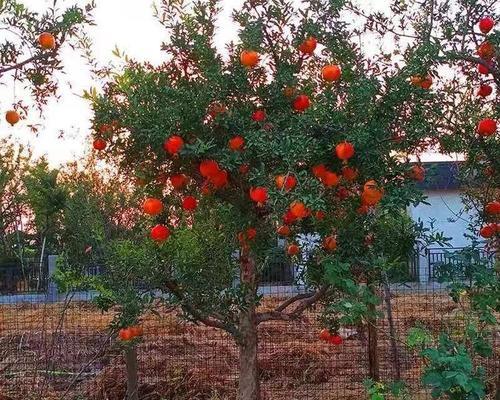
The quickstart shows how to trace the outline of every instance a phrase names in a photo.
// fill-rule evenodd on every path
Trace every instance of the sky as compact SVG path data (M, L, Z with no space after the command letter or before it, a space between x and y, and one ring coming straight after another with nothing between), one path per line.
M0 124L0 137L9 136L16 142L23 144L30 144L36 156L46 155L51 165L55 167L67 162L79 159L87 152L91 151L90 138L90 120L92 116L89 103L81 97L84 90L97 85L93 82L83 59L76 57L71 49L64 46L61 53L65 74L57 73L60 86L59 98L50 100L48 104L43 110L43 115L39 116L37 111L31 110L27 119L12 127L2 118ZM96 26L89 28L89 34L93 41L93 49L95 57L101 65L105 65L113 58L112 51L116 46L134 59L142 61L147 60L155 64L163 61L165 56L160 49L161 42L165 39L165 30L153 17L152 0L96 0L97 6L94 15ZM241 6L244 0L223 0L223 11L219 20L215 43L222 52L226 42L236 38L237 26L231 21L231 14L234 8ZM10 82L6 86L0 87L0 108L7 108L9 103L24 95L22 87L18 86L14 90ZM387 10L387 0L362 0L363 7L369 10ZM34 10L42 11L51 5L52 0L23 0L24 4ZM78 2L83 5L84 0L59 0L58 4L62 8ZM39 133L35 135L28 130L27 124L40 123ZM364 50L369 52L378 50L369 42ZM423 162L427 159L436 159L436 155L424 157Z

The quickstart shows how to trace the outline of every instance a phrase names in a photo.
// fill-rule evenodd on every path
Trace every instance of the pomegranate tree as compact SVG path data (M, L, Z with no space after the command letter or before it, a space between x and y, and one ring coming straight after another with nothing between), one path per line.
M398 65L388 65L386 54L366 57L359 47L356 32L341 20L342 5L326 1L306 1L305 14L286 1L247 1L233 16L240 26L237 40L223 55L214 46L214 32L219 9L216 1L201 2L181 12L171 1L162 1L163 21L170 39L163 46L169 60L159 66L129 61L123 70L115 71L99 95L93 95L95 140L105 140L106 146L99 146L99 155L135 182L144 195L145 228L136 245L148 257L149 268L142 270L141 283L153 291L167 293L160 299L179 305L187 318L228 332L240 348L239 400L260 399L257 358L259 325L273 320L294 321L315 302L325 302L329 311L323 320L330 344L341 345L338 329L343 320L372 325L378 300L376 285L392 261L404 259L405 254L395 254L395 245L404 239L400 228L388 231L389 221L404 217L404 208L423 199L412 177L409 155L421 153L441 135L441 127L435 123L444 113L440 94L435 92L429 75L433 59L420 57L427 48L418 44L406 52ZM259 310L261 279L277 249L300 268L300 292L271 310ZM357 312L331 306L340 293L361 304ZM372 359L371 375L378 379L377 359ZM376 349L376 336L373 331L369 338ZM415 76L423 77L418 85L412 84ZM415 235L409 234L409 248Z

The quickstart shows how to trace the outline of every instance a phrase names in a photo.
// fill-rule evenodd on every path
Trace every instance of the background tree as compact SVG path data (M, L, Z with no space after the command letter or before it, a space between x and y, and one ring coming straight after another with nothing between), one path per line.
M88 39L85 34L84 28L93 22L90 15L95 6L92 1L82 8L76 5L63 9L59 8L60 1L56 0L52 1L52 6L43 13L39 13L31 10L20 1L14 0L0 0L0 30L2 34L0 42L0 84L4 85L8 84L14 91L18 82L30 91L36 106L40 107L45 104L49 96L53 95L57 92L58 81L53 72L62 70L63 64L60 55L60 50L65 44L73 48L81 47L84 55L89 55L90 47ZM1 104L8 122L13 125L18 122L22 114L27 113L28 105L26 101L15 99L13 105L4 100Z
M45 256L46 252L56 254L57 250L57 230L60 225L59 220L61 213L65 206L67 195L66 191L59 185L57 181L59 170L50 170L46 161L42 159L33 166L27 170L22 178L24 183L25 189L26 202L30 207L33 214L32 222L34 226L27 226L27 229L37 233L37 244L35 245L39 250L39 276L41 276Z
M468 304L464 311L467 327L461 338L441 337L439 346L425 351L432 365L424 376L424 381L434 387L436 396L444 394L451 398L468 398L469 394L479 399L484 391L484 385L478 383L473 356L488 355L483 342L491 338L492 333L488 326L497 324L494 311L498 311L499 283L498 275L500 235L500 176L499 172L500 148L497 125L500 112L500 33L497 28L500 18L498 2L480 1L459 1L449 2L430 0L421 8L421 2L407 2L403 5L394 3L391 8L398 10L403 6L405 12L399 14L398 18L390 20L382 14L367 15L351 5L351 9L366 20L365 29L393 37L401 42L410 37L413 42L422 43L427 50L426 56L431 60L434 80L439 85L445 110L450 110L441 118L434 122L441 127L441 134L435 148L442 153L461 153L464 159L459 168L463 191L464 212L472 216L469 223L471 246L453 258L451 264L443 266L453 271L441 277L443 281L452 282L450 295L459 305ZM446 380L444 376L451 376L452 362L464 369L456 372L460 377L470 374L462 382ZM437 366L443 361L444 356L453 361L441 369ZM496 383L496 397L500 392L500 375ZM489 257L481 257L481 246ZM398 27L411 27L403 32ZM459 363L461 356L467 362ZM453 72L455 78L449 78ZM447 386L454 389L447 391ZM476 239L481 236L482 241Z
M15 259L19 261L24 272L24 266L26 253L25 241L23 236L24 229L20 228L24 222L22 216L28 212L22 199L23 193L22 186L23 188L22 175L27 169L31 158L30 154L23 149L17 148L4 139L0 141L0 233L2 244L1 258L5 261Z

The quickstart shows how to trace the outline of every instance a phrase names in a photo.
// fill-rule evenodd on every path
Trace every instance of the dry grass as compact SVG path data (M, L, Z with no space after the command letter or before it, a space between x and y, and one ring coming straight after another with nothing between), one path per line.
M0 306L0 400L59 399L72 384L65 399L98 400L122 400L125 392L125 373L119 346L108 338L107 326L113 315L100 313L89 303L72 303L67 309L62 330L57 330L61 314L61 304ZM341 347L334 347L317 340L318 325L315 312L310 311L299 323L293 324L282 322L263 324L260 328L260 361L263 398L267 400L304 400L362 399L362 382L367 374L366 342L360 338L347 339ZM161 313L161 318L151 315L144 320L145 336L139 348L140 382L141 399L212 400L234 399L237 381L237 348L227 335L209 328L185 323L171 313ZM395 296L393 304L399 334L402 338L408 329L418 322L436 331L454 316L455 308L446 295L406 295ZM401 350L402 375L414 387L413 399L429 398L419 386L420 366L416 357ZM383 377L389 380L393 374L391 357L387 335L381 334L380 354ZM265 299L262 308L273 308L277 299ZM386 321L381 321L381 333L386 331Z

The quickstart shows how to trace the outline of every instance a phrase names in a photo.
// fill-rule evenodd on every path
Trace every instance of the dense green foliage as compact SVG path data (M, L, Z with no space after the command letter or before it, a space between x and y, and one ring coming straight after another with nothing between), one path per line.
M243 227L257 228L257 241L252 246L252 256L262 265L269 251L259 243L270 244L277 241L275 229L293 201L302 201L310 210L326 212L325 219L306 218L295 223L292 228L294 238L304 234L337 235L339 257L348 262L364 254L365 236L373 231L379 211L373 210L368 217L357 213L363 184L372 178L384 187L386 213L398 213L401 208L422 198L408 177L409 161L398 154L417 152L424 147L427 139L438 133L428 116L441 114L439 96L409 84L409 77L427 67L417 55L419 46L408 52L406 66L398 70L392 70L368 63L352 40L353 35L340 20L340 7L328 2L309 2L309 14L301 15L289 5L274 2L269 4L248 2L235 15L235 20L241 24L240 43L229 48L227 60L216 52L212 34L218 3L196 4L189 12L164 1L165 25L172 38L164 46L173 59L158 68L131 62L106 87L103 95L93 94L96 136L109 142L103 156L123 172L146 181L145 193L162 199L166 212L157 218L158 223L176 219L172 243L179 244L174 237L186 227L205 220L208 208L227 210L238 222L238 226L223 225L229 240L233 240L233 249L238 250L237 234ZM345 181L328 188L312 175L311 168L321 162L340 177L343 163L335 155L335 145L346 140L353 143L356 153L347 163L360 171L356 182ZM205 159L215 160L229 175L228 185L218 190L211 188L212 196L199 196L204 182L198 171L198 164ZM189 186L180 193L158 181L158 175L184 173L190 178ZM287 86L310 97L312 106L303 113L294 111L290 99L283 94ZM342 68L342 79L330 85L320 79L321 68L329 62L338 62ZM312 32L324 48L311 57L302 56L296 47ZM240 65L239 56L242 49L254 49L262 54L261 66L249 70ZM170 157L161 146L173 133L182 136L186 143L177 157ZM256 186L267 187L270 198L263 207L256 206L249 197L249 189ZM273 180L279 174L296 176L298 184L293 190L287 191L276 188ZM179 207L185 195L198 197L201 204L191 218ZM245 148L240 152L230 150L226 143L236 135L244 136ZM257 109L265 110L267 117L263 123L252 121L251 114ZM175 247L168 242L158 250L169 256ZM380 232L381 240L374 239L376 248L389 239ZM239 173L241 164L249 165L249 174ZM316 264L326 255L319 245ZM225 111L213 114L214 105ZM394 139L401 134L405 135L404 142ZM309 283L316 287L321 284L321 280ZM285 26L291 34L280 33Z

